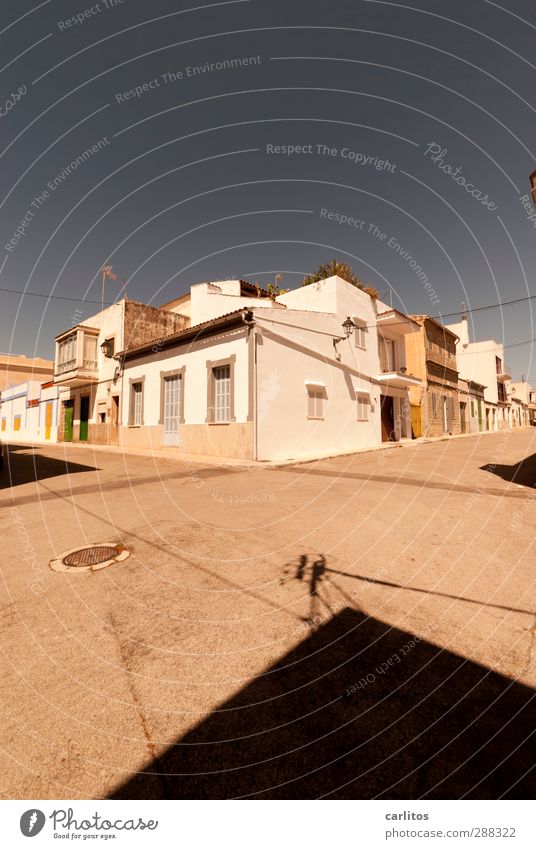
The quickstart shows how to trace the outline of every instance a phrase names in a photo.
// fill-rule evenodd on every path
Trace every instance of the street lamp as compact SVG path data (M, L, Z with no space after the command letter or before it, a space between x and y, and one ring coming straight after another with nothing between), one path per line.
M342 326L344 330L346 338L350 338L349 337L353 329L355 329L355 325L351 318L350 319L349 315L343 323Z
M335 358L339 361L341 360L341 356L336 347L338 343L345 339L349 339L353 329L355 329L356 326L350 317L348 316L344 322L342 323L342 327L345 335L340 337L333 337L333 344L335 351Z
M113 341L110 339L106 339L100 346L101 350L103 354L106 358L111 358L114 352L113 347L114 349Z

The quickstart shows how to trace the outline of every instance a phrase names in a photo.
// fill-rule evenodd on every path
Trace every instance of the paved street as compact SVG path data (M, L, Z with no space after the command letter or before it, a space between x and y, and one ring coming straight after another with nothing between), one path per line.
M530 735L536 727L535 576L536 428L418 444L280 468L203 464L66 445L13 446L1 489L2 575L1 621L4 664L2 691L3 797L39 798L236 796L271 797L493 797L528 793L533 779ZM110 541L123 543L132 553L125 562L96 572L52 572L49 559L75 546Z

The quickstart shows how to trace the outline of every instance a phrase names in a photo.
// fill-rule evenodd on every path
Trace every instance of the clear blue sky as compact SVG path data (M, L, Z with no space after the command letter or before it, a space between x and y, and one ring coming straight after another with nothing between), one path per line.
M3 5L0 165L2 169L0 287L74 299L62 301L0 292L0 350L51 356L53 335L98 309L101 264L107 259L128 282L129 297L158 304L180 294L197 281L239 276L265 283L279 270L285 287L297 286L301 276L332 256L345 260L383 295L391 287L395 305L413 313L451 314L465 301L471 308L533 293L536 232L521 201L535 164L536 70L534 63L536 10L531 2L510 0L507 11L486 0L417 1L411 10L396 2L255 0L217 4L155 0L150 4L101 0L97 4L51 1L40 6L8 0ZM531 301L474 315L476 338L494 338L510 346L534 337ZM507 348L506 357L518 379L523 372L536 384L531 345ZM414 264L428 277L440 302L433 305ZM275 152L277 146L302 146L301 153ZM473 195L444 166L467 179ZM108 283L108 299L118 294L117 284ZM100 140L100 149L75 161ZM445 152L434 162L428 147ZM360 224L339 223L342 215Z

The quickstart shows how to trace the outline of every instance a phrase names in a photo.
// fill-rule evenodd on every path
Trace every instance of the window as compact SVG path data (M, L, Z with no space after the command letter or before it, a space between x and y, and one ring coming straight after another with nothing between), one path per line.
M237 357L233 355L224 360L216 361L207 361L207 422L213 424L227 424L235 421L234 408L234 365Z
M323 387L316 385L308 385L307 388L308 397L307 412L307 418L312 419L323 419L323 403L325 394L325 390Z
M380 368L381 372L386 373L395 371L395 352L394 341L380 336L379 339L379 346Z
M77 334L75 333L58 343L57 373L60 374L70 370L76 368L76 350Z
M369 413L370 399L368 394L359 392L357 394L357 421L368 421L369 417Z
M431 403L432 415L434 418L437 414L437 398L436 394L432 392L431 395Z
M230 408L230 395L231 373L230 365L216 367L213 369L214 381L214 422L218 423L229 422L231 417Z
M135 381L131 382L130 407L130 411L129 422L130 426L141 426L143 423L143 381Z
M354 317L353 321L356 326L354 333L355 342L355 346L362 349L366 349L366 336L367 330L366 323L359 319Z
M95 370L97 369L97 336L95 336L84 333L83 336L83 368Z

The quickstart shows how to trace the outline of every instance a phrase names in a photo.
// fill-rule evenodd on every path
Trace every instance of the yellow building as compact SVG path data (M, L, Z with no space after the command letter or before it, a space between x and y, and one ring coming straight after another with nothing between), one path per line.
M34 381L45 382L52 379L54 370L54 362L39 357L31 358L24 355L8 354L0 354L0 391L8 388L14 385L34 380Z
M413 315L409 317L420 327L419 332L406 335L406 361L409 372L422 380L422 386L409 388L411 411L412 434L415 438L421 436L440 436L446 434L460 433L460 407L458 389L458 374L456 358L456 343L458 336L431 317L422 315Z

